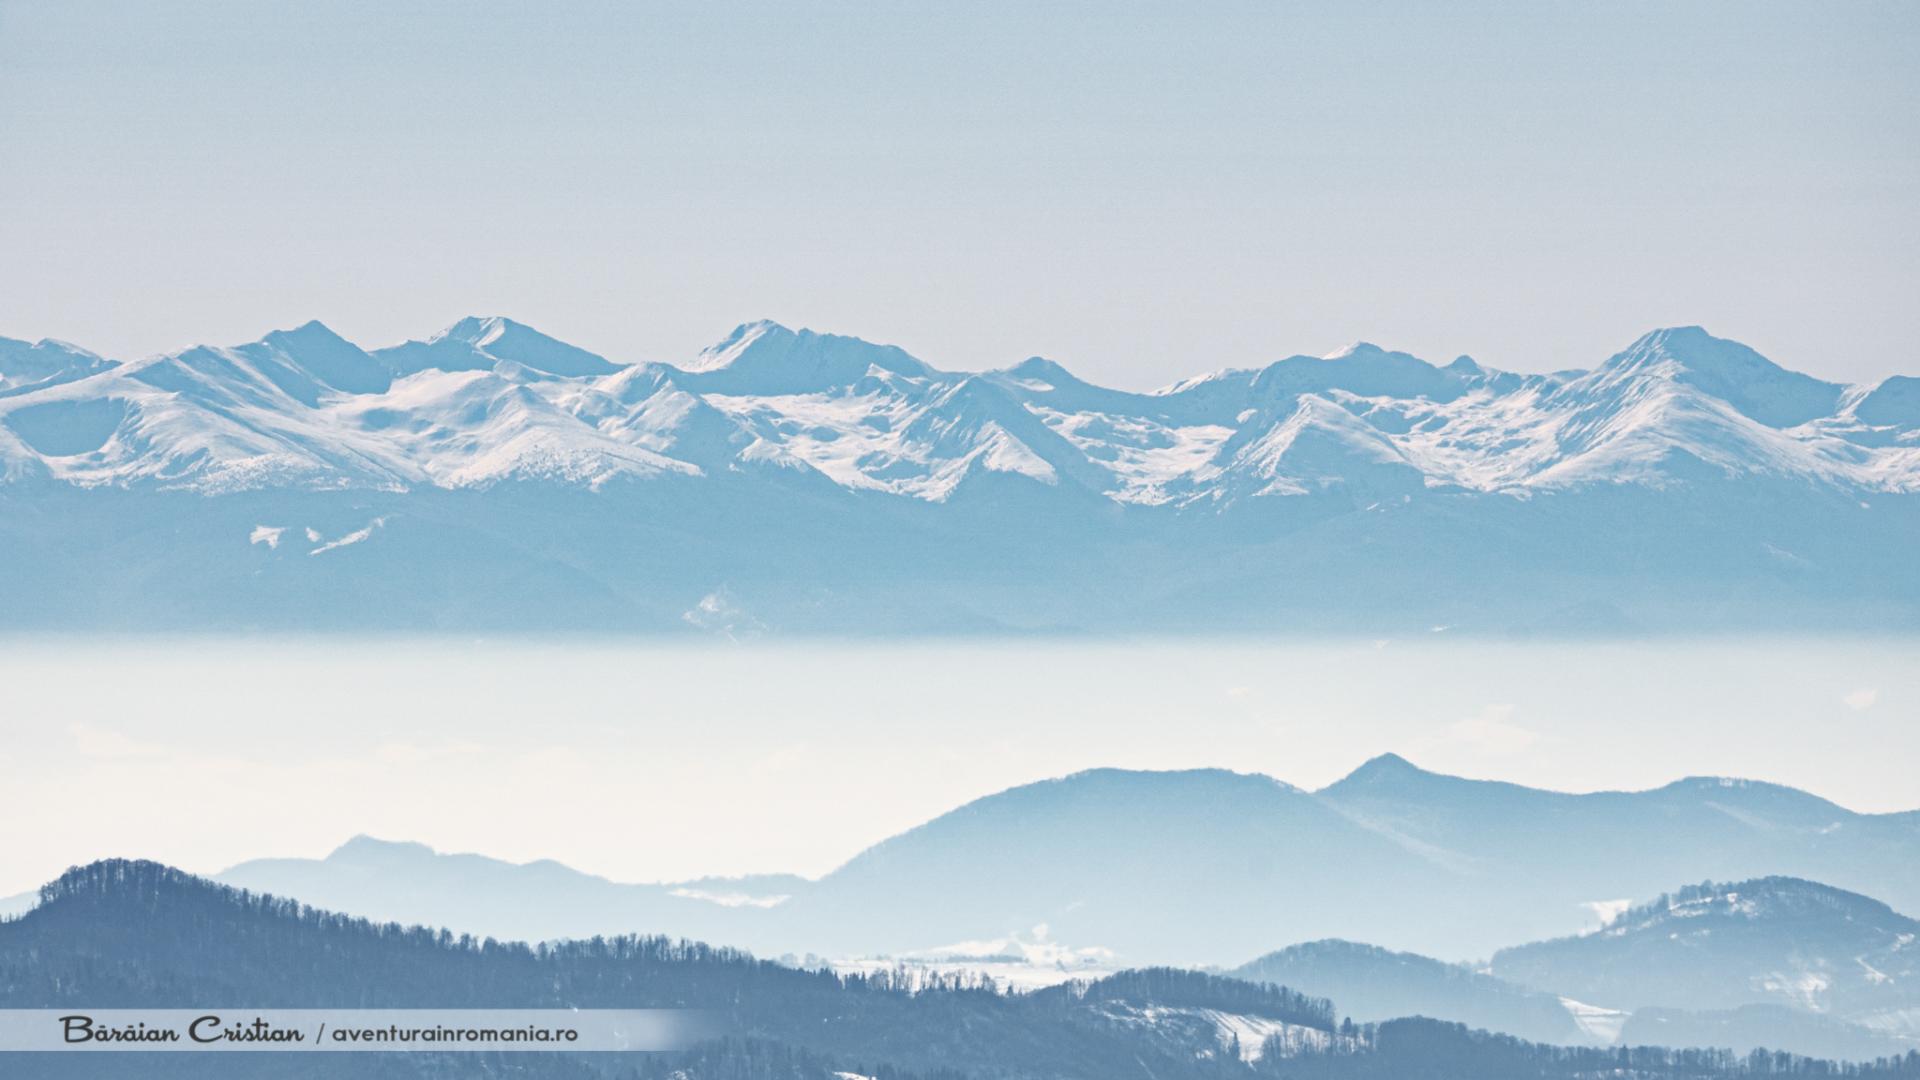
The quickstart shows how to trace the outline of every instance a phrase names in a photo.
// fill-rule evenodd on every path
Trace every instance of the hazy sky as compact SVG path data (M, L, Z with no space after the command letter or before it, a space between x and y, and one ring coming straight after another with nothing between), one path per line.
M71 865L109 856L149 857L208 874L262 855L321 856L357 832L525 861L544 857L627 881L753 871L825 872L870 844L1004 787L1104 765L1144 768L1230 767L1317 788L1388 749L1431 769L1568 790L1656 787L1686 775L1729 775L1791 783L1861 811L1920 810L1920 640L1834 638L1516 645L1469 641L1175 642L673 646L643 640L234 642L216 639L0 640L0 714L11 724L0 761L0 897L35 887Z
M1518 370L1593 364L1655 324L1700 323L1802 369L1855 380L1920 369L1920 3L1740 3L898 4L347 2L0 0L0 335L67 338L122 357L204 341L237 342L317 316L367 346L424 335L466 313L507 313L619 359L684 359L740 321L761 317L895 342L946 368L988 367L1046 353L1097 379L1135 387L1364 338L1443 360L1462 352Z

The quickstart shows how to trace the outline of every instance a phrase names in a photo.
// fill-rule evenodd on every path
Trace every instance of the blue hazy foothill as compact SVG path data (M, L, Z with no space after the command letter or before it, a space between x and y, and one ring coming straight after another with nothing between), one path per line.
M784 873L651 884L618 883L549 861L521 864L358 836L323 859L257 858L216 875L219 882L385 923L421 925L500 940L590 939L640 931L746 948L761 956L866 958L891 971L890 956L930 971L985 970L1010 957L1100 957L1043 983L1149 965L1203 968L1330 998L1361 1023L1420 1015L1554 1045L1716 1045L1861 1059L1920 1049L1920 924L1899 912L1920 908L1920 833L1914 814L1856 814L1794 789L1722 778L1692 778L1649 791L1574 795L1431 773L1389 753L1316 793L1261 776L1210 770L1158 773L1098 770L1020 787L970 803L866 850L817 880Z
M1412 1074L1441 1078L1594 1076L1711 1077L1806 1073L1898 1077L1920 1075L1912 944L1920 924L1865 896L1786 876L1686 887L1617 913L1598 930L1496 952L1490 963L1466 966L1334 939L1277 950L1223 974L1171 967L1129 968L1014 994L994 992L965 976L897 968L852 975L654 935L611 934L531 946L346 915L189 876L154 863L114 861L75 868L40 890L34 908L0 925L0 1007L159 1007L236 995L264 1007L665 1007L711 1009L726 1037L680 1057L640 1062L520 1058L518 1075L586 1077L638 1067L648 1077L911 1075L1099 1078L1146 1067L1156 1076L1388 1077ZM472 884L498 889L507 870L573 888L592 880L546 862L518 867L358 839L340 853L342 863L417 873L420 859L439 859ZM259 1061L244 1075L355 1076L353 1063ZM159 1060L137 1075L229 1075L227 1060ZM37 1058L43 1076L117 1076L117 1064ZM433 1075L445 1062L412 1054L379 1075ZM1757 1052L1762 1048L1880 1065L1838 1067ZM1694 1044L1732 1049L1660 1051Z

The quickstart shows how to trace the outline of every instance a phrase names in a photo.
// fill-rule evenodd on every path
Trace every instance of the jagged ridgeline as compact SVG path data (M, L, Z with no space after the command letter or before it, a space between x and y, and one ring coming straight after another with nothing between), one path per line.
M233 348L203 347L120 363L62 343L0 340L0 559L8 568L0 626L76 628L455 628L934 633L1095 629L1220 630L1455 628L1495 632L1625 632L1640 629L1909 629L1920 624L1920 377L1849 387L1797 373L1695 327L1654 331L1591 370L1527 375L1489 370L1464 357L1442 366L1370 345L1212 373L1145 394L1094 386L1046 359L981 374L942 371L893 346L752 322L685 364L616 363L503 318L469 318L428 339L367 352L315 322Z
M946 979L907 984L894 977L848 977L790 969L731 951L643 936L526 947L341 917L210 883L153 863L112 861L75 869L44 888L39 907L0 927L0 1007L186 1006L216 1001L287 1007L473 1006L692 1007L719 1011L732 1033L682 1054L656 1056L249 1055L11 1054L2 1063L9 1077L426 1077L453 1076L710 1078L981 1077L1009 1078L1420 1077L1486 1080L1592 1077L1920 1076L1920 1054L1868 1065L1839 1065L1782 1055L1646 1049L1572 1050L1539 1046L1432 1021L1402 1020L1367 1026L1335 1021L1337 1004L1288 991L1200 973L1165 970L1130 971L1095 983L1009 996Z

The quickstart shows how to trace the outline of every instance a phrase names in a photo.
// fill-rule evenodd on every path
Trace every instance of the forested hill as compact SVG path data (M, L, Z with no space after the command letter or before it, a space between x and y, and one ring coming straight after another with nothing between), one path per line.
M848 977L790 969L731 951L655 937L604 939L532 947L357 920L225 887L150 862L109 861L73 870L43 889L39 907L0 926L0 1007L193 1007L217 1003L255 1007L689 1007L715 1010L727 1035L686 1055L564 1056L86 1054L7 1055L0 1073L10 1077L222 1077L631 1076L696 1080L831 1076L1048 1078L1377 1077L1475 1078L1825 1076L1920 1077L1920 1055L1872 1067L1844 1067L1788 1057L1740 1060L1708 1052L1555 1050L1417 1019L1366 1027L1338 1024L1330 1002L1206 974L1158 969L1013 997L958 984L909 987L894 977Z

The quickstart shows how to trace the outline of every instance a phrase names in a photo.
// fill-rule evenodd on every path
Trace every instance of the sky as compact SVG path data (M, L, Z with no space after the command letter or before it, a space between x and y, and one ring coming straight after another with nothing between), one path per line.
M1461 352L1512 370L1592 366L1652 326L1700 323L1797 369L1855 382L1920 367L1920 5L1909 3L1141 3L809 4L206 0L192 3L0 0L0 335L68 339L123 359L200 342L236 343L316 317L369 348L428 334L466 314L507 314L619 360L686 360L738 323L761 317L898 344L945 369L989 368L1044 354L1099 382L1146 389L1196 372L1369 340L1445 362Z
M873 843L1006 787L1100 766L1160 769L1226 766L1318 789L1386 750L1435 771L1571 791L1654 788L1688 775L1732 776L1791 784L1862 812L1920 809L1920 640L1839 638L1514 644L1467 640L1026 642L827 645L669 646L645 639L515 641L127 639L0 640L0 713L10 722L0 759L0 898L33 889L72 865L106 857L148 857L204 874L261 856L322 856L357 833L522 861L550 858L621 881L658 881L766 870L821 875Z

